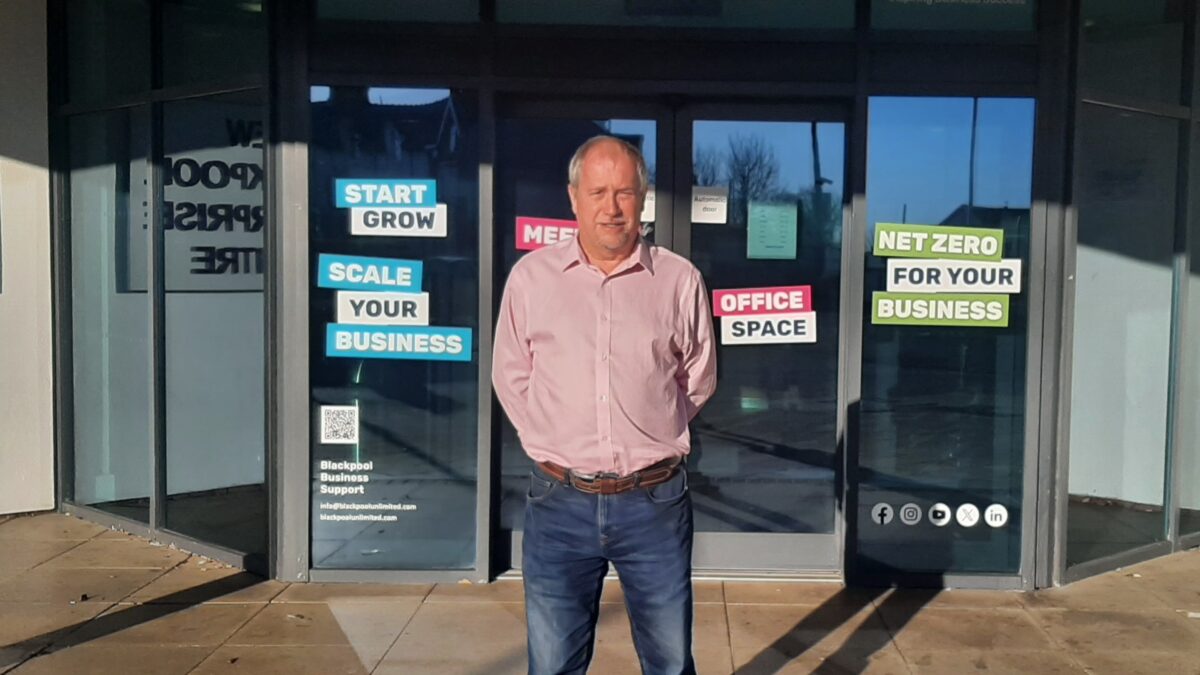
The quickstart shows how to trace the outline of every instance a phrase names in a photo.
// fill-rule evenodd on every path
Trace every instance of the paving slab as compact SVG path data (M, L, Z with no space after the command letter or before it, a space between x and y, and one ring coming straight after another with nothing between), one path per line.
M1082 652L1073 654L1073 658L1095 674L1112 674L1133 675L1139 674L1154 675L1200 675L1200 660L1189 654L1174 652L1162 652L1137 649L1115 651L1107 650Z
M0 548L0 570L9 572L26 570L44 563L69 550L86 542L86 540L18 541L7 540Z
M1031 614L1051 637L1065 649L1078 652L1088 652L1102 650L1144 650L1188 654L1200 662L1200 625L1200 621L1192 620L1174 611L1149 609L1140 611L1096 611L1032 610Z
M260 604L188 605L147 604L143 605L115 605L66 639L67 646L84 644L206 646L215 648L224 642L265 606Z
M821 658L839 652L849 655L869 654L892 647L891 635L871 606L859 609L834 605L812 606L765 604L761 605L727 605L733 662L740 672L771 672L802 656Z
M273 602L285 603L300 602L356 601L361 602L389 602L397 599L424 598L433 588L432 584L319 583L298 583L291 585L274 598Z
M444 603L425 603L420 608L383 659L375 672L381 675L403 674L480 673L526 673L527 667L524 612L521 603L480 603L476 604Z
M879 611L901 652L907 655L911 652L981 650L1054 650L1057 646L1024 609L997 609L982 611L967 609L923 609L916 615L882 605Z
M50 568L40 566L0 582L0 602L95 602L110 603L119 601L162 575L165 570L154 568L132 569L100 569Z
M42 655L27 661L11 673L15 675L111 675L118 673L122 675L186 675L211 653L212 648L153 645L83 645Z
M362 665L355 651L350 646L264 646L239 645L221 647L215 651L188 675L368 675L371 671Z
M908 665L914 675L963 675L969 673L985 673L992 675L1083 675L1087 672L1080 664L1068 656L1049 650L956 650L952 651L905 651L904 655Z
M88 540L104 532L109 528L71 516L54 513L45 513L36 515L15 517L0 524L0 541L31 541Z
M201 557L195 557L164 574L126 598L125 602L144 603L242 603L269 602L280 594L289 585L273 580L267 580L239 569L226 566Z
M90 569L113 568L152 569L167 569L177 565L190 557L186 552L161 545L149 544L143 541L102 539L94 539L80 544L44 563L44 567L58 569Z

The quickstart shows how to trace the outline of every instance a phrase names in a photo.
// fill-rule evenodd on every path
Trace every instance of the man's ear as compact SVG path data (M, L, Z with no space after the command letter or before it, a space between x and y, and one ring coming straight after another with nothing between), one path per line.
M578 214L576 194L576 187L568 183L567 190L572 212L578 219Z

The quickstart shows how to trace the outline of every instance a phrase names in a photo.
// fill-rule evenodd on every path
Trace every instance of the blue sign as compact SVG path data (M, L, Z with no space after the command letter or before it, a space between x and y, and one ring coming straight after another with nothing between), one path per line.
M470 328L430 326L377 326L355 325L333 323L327 325L326 355L330 357L456 361L470 361L472 357L472 332Z
M372 291L420 291L422 282L423 265L421 261L328 254L320 254L318 262L318 273L317 286L325 288Z
M335 179L335 192L336 206L340 208L367 207L436 207L436 181L428 179L347 179Z

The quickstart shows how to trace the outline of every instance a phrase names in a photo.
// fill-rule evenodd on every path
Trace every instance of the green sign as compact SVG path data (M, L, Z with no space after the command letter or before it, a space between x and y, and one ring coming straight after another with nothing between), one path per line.
M1003 230L999 229L878 223L875 230L874 255L886 257L928 258L959 260L1001 261L1003 250Z
M872 296L872 323L878 325L905 325L983 327L1007 327L1009 319L1009 295L988 294L906 293L874 292Z

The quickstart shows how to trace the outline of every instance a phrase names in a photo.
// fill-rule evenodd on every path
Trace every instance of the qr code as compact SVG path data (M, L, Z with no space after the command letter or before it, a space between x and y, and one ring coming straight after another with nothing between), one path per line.
M320 443L325 444L355 444L359 442L359 409L355 406L320 406Z

